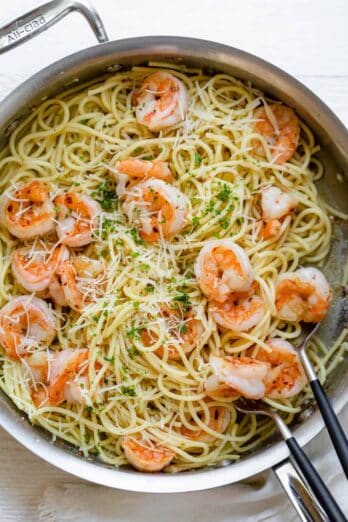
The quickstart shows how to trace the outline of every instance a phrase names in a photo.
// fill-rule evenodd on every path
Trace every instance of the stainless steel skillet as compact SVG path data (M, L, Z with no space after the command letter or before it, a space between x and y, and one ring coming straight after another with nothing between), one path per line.
M39 72L14 90L0 105L0 147L5 143L9 134L26 114L45 97L55 95L73 84L91 79L133 64L144 64L151 60L198 65L212 71L222 71L251 82L262 90L292 106L315 133L322 147L320 155L325 167L325 176L318 188L330 204L342 211L348 209L348 134L345 128L330 110L312 93L293 78L270 64L253 56L233 48L208 41L177 37L144 37L108 42L103 25L95 11L84 2L54 0L0 29L0 53L4 52L41 32L73 10L78 10L85 15L101 44L66 57ZM178 492L200 490L244 480L269 468L273 467L295 502L304 521L308 513L316 511L302 487L287 462L288 450L283 442L276 439L260 450L242 458L239 462L227 466L172 475L166 474L147 475L128 469L113 469L99 462L80 458L74 449L60 442L52 444L44 431L30 425L23 413L18 411L7 397L0 395L0 421L5 429L21 443L43 459L73 474L96 483L127 490L150 492ZM334 242L325 270L334 286L339 287L348 250L348 225L337 221L335 225ZM329 345L338 336L347 320L348 301L338 289L334 304L321 332L322 340ZM347 403L348 393L345 378L348 366L347 361L337 368L327 384L327 391L337 412ZM312 408L301 415L293 429L298 441L303 445L316 436L323 426L320 415Z

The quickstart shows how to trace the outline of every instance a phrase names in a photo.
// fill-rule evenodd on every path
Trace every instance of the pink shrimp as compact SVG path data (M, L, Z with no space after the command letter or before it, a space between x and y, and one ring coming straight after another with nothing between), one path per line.
M255 122L253 128L254 132L260 134L267 142L271 150L272 157L277 164L281 165L290 160L296 151L299 142L300 132L300 122L293 110L283 105L274 104L269 106L256 109L254 113ZM265 156L264 148L259 140L254 140L254 152L261 156Z
M184 119L188 108L189 95L185 86L181 81L174 76L165 72L159 71L147 77L139 89L133 94L133 102L135 106L136 117L139 123L144 125L152 131L156 132L179 123Z

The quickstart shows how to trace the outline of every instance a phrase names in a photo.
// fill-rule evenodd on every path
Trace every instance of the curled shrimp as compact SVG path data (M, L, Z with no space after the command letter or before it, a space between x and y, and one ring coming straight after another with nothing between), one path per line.
M298 201L292 194L285 192L274 186L270 186L262 190L261 195L262 218L265 223L264 227L261 231L261 236L265 239L271 238L277 235L281 227L281 221L284 217L289 216L298 205Z
M332 290L323 273L317 269L312 267L300 268L294 272L289 272L281 274L278 278L276 286L276 298L275 302L277 310L277 315L280 319L288 321L318 322L325 318L332 298Z
M273 349L269 353L264 350L259 350L256 360L268 363L270 366L264 379L265 389L265 396L271 398L277 399L288 398L298 394L303 389L307 382L305 374L298 355L296 351L290 343L281 338L273 338L266 341L266 344ZM253 348L247 351L252 352Z
M140 88L134 93L133 100L137 121L141 124L146 126L152 131L157 132L161 130L175 125L184 120L188 106L189 96L186 87L179 79L168 73L160 71L150 75L144 81Z
M12 262L12 271L19 284L25 289L30 292L42 292L47 289L56 271L63 262L69 258L69 249L63 245L54 246L52 250L48 244L39 245L35 245L22 247L14 250Z
M201 321L194 317L192 310L184 313L183 318L178 310L174 310L164 306L161 311L161 317L164 319L167 333L173 338L174 342L166 341L166 346L168 353L168 359L176 360L180 359L180 353L178 352L177 343L185 354L189 354L197 345L203 332L203 326ZM145 347L152 346L158 339L157 333L144 329L141 333L141 340ZM159 357L163 357L165 351L162 345L155 352Z
M136 159L128 159L124 160L116 161L115 168L111 169L117 182L117 193L120 198L135 184L150 178L160 179L164 181L171 182L173 181L173 176L168 163L163 161L151 161Z
M69 306L73 309L79 311L85 306L101 296L104 285L104 277L105 267L102 261L89 258L83 255L78 255L63 262L57 271L49 286L50 295L55 302L62 306Z
M260 399L265 395L266 387L264 382L270 366L268 362L259 361L250 357L236 357L228 356L222 357L212 356L209 361L213 371L212 375L208 378L205 384L205 389L207 394L212 397L228 397L235 398L239 395L252 399Z
M124 436L122 440L121 444L128 462L137 470L145 472L157 472L168 466L175 456L174 452L164 446L142 439L138 436Z
M229 424L231 416L229 411L226 407L220 406L212 406L208 408L209 414L209 419L206 424L209 429L221 434L225 432ZM187 428L186 426L182 426L180 433L191 440L210 443L215 441L216 437L207 431L200 427L192 426L192 429ZM204 417L203 413L202 415L199 415L200 418Z
M20 296L15 298L4 306L0 311L0 343L11 359L20 359L35 349L50 345L54 338L56 333L54 317L51 310L45 301L36 297L26 296Z
M61 243L71 247L78 247L88 245L92 240L93 232L98 228L98 218L101 212L100 205L93 199L87 195L73 192L65 192L56 196L54 203L58 214L57 221L57 233Z
M155 242L162 238L168 239L176 235L186 226L188 217L189 203L188 197L176 188L160 179L149 179L135 186L128 195L123 205L123 209L129 220L139 226L142 239L148 242Z
M210 301L209 305L209 309L215 321L219 326L235 332L241 332L248 331L259 323L265 314L266 309L265 304L262 298L254 293L250 294L241 292L242 293L231 294L229 298L224 302Z
M15 189L11 192L6 192L1 196L0 211L0 223L7 228L11 234L21 239L31 239L36 236L45 234L54 230L55 226L54 220L55 216L54 206L50 198L50 191L48 186L44 183L38 180L33 180Z
M230 239L210 240L202 249L199 254L194 267L195 274L197 278L202 291L209 298L218 302L224 302L230 296L231 292L245 290L249 288L254 279L254 273L248 257L245 251Z
M60 404L65 401L69 403L84 403L89 384L87 375L89 354L88 349L65 349L63 350L54 352L46 351L34 353L25 360L25 364L30 370L30 375L32 382L31 394L33 399L34 404L38 407L45 406L55 406Z
M254 111L255 122L253 128L254 132L260 134L266 141L270 148L272 157L277 164L281 165L290 160L293 156L298 146L300 134L300 123L295 113L291 108L282 105L275 104L264 107L260 107ZM255 140L253 148L254 152L261 156L265 156L264 148L259 140Z

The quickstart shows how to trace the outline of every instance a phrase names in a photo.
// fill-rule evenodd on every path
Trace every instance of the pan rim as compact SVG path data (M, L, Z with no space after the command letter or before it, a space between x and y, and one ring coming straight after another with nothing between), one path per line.
M201 39L171 36L147 36L116 40L90 47L67 56L48 66L26 80L2 101L0 109L0 127L6 128L18 109L28 103L24 100L33 99L38 92L43 94L53 77L69 73L74 74L74 69L85 59L90 64L115 53L134 56L142 50L145 55L161 50L162 56L166 53L179 55L186 54L198 57L209 51L217 54L217 66L223 66L225 56L235 60L236 66L254 66L256 71L263 70L279 80L280 85L291 84L293 88L311 101L310 106L322 126L329 122L333 129L332 138L335 142L336 152L341 158L348 170L348 132L334 113L315 95L306 87L290 75L266 61L253 55L226 45ZM22 423L21 418L25 413L19 413L6 406L0 406L0 423L5 430L24 446L38 456L59 468L79 477L101 485L132 491L152 493L173 493L203 490L236 482L261 472L277 464L290 456L285 442L277 442L257 453L225 467L200 470L175 474L147 474L115 468L108 468L70 454L39 436L29 423ZM293 431L302 446L319 433L324 426L319 412L315 412ZM348 401L348 389L334 400L334 408L337 413ZM1 396L0 402L6 402Z

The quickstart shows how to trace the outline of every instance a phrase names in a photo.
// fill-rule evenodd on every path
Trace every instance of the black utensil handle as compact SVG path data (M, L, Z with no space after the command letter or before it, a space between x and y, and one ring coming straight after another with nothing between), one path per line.
M332 522L347 522L347 520L328 489L315 469L293 436L285 440L289 449L303 475L329 517Z
M345 474L348 480L348 440L338 419L318 379L315 379L310 382L311 387L324 420L329 434Z

